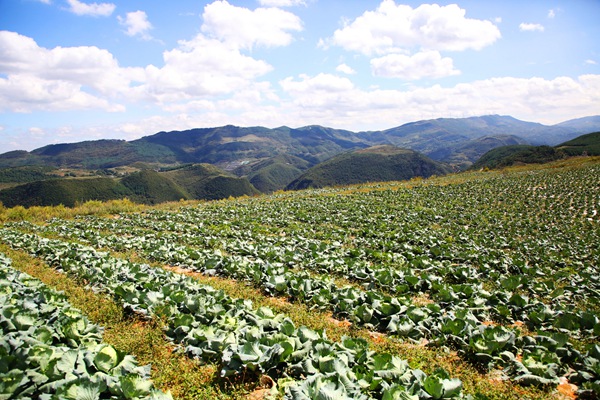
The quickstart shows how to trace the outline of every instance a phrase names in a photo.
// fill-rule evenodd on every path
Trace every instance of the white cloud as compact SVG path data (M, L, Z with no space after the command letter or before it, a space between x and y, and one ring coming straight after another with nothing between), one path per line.
M91 46L72 47L48 49L39 47L33 39L13 32L0 31L0 73L6 74L7 78L0 78L1 91L0 96L0 104L2 108L25 112L37 109L52 110L60 110L86 108L99 108L112 111L122 110L122 106L115 105L89 92L95 92L99 95L111 97L126 93L132 80L140 79L139 74L143 70L130 68L120 68L115 58L107 51Z
M532 23L522 23L519 25L519 29L522 31L538 31L543 32L544 30L544 26L540 24Z
M596 61L591 59L587 59L585 62L585 64L592 65L597 65L597 62Z
M90 94L83 91L80 85L74 83L57 80L45 80L35 76L19 75L10 75L5 79L0 77L0 110L25 113L39 110L48 111L61 111L85 109L102 109L109 112L124 111L124 107L119 105L111 104L106 100Z
M29 130L28 130L31 135L36 136L44 136L45 134L44 130L42 128L36 127L30 127Z
M551 19L555 18L556 14L554 9L550 9L548 12L547 17Z
M424 78L438 78L460 74L460 71L454 69L452 59L447 57L442 58L439 52L435 51L424 51L411 56L400 54L391 54L371 60L371 67L373 75L378 76L395 78L399 78L407 80L418 80Z
M157 132L227 125L276 127L284 125L294 127L316 124L355 131L385 129L421 119L445 117L462 117L492 114L511 115L522 120L553 124L574 118L600 114L600 75L584 75L577 78L559 77L550 80L539 78L526 79L507 77L489 79L447 87L436 85L422 88L412 87L406 90L360 90L349 79L327 74L313 76L304 75L284 79L280 82L285 94L273 104L263 94L271 90L266 82L217 101L213 98L184 100L170 105L170 114L160 114L119 124L108 124L70 129L66 128L44 129L47 136L43 142L25 130L17 133L11 130L0 136L0 147L7 149L22 149L25 143L29 150L47 144L47 137L60 137L61 141L79 141L83 138L125 138L129 140Z
M265 102L274 98L268 82L257 82L257 78L271 71L272 67L268 63L243 54L236 48L202 34L189 41L180 41L178 47L163 53L164 64L160 66L149 65L143 68L122 68L110 52L93 46L42 48L32 39L14 32L0 31L0 74L5 74L7 78L0 78L0 108L21 112L40 110L61 110L97 108L109 111L122 111L123 107L113 102L119 100L156 103L163 106L202 99L212 96L239 96L260 91Z
M345 63L342 63L336 67L336 71L341 72L345 74L351 75L356 73L356 71Z
M430 118L495 114L511 115L524 120L555 123L579 116L600 114L600 75L583 75L578 78L560 77L550 80L539 78L495 78L467 83L445 88L439 85L407 90L360 90L349 83L343 84L334 77L321 74L314 77L300 76L299 80L288 78L281 82L281 86L291 97L293 106L284 113L288 119L355 130L362 129L382 129L421 119ZM325 89L316 90L319 86Z
M300 81L295 81L293 77L286 78L280 82L280 84L286 92L299 94L304 93L308 93L315 94L327 92L328 93L335 93L344 92L353 89L354 87L353 83L347 78L335 76L330 74L321 73L313 77L303 74L300 75Z
M367 55L394 52L398 52L415 47L437 50L458 51L469 49L478 50L495 42L501 35L497 27L491 21L466 18L464 9L459 8L456 4L441 6L434 4L423 4L414 9L407 5L396 5L393 0L384 0L375 11L367 11L353 21L345 24L344 28L336 30L329 42L349 50L359 52Z
M306 1L304 0L259 0L259 2L262 6L271 7L289 7L293 6L306 5Z
M147 40L152 39L148 32L150 30L153 28L152 24L148 21L147 14L143 11L137 10L139 11L131 12L127 13L125 18L118 16L117 18L120 24L124 26L126 29L125 33L129 36L134 36L139 35L142 39Z
M163 57L165 65L161 68L150 66L146 67L146 84L140 87L146 95L160 102L170 102L197 97L227 94L242 90L258 77L272 70L271 66L267 63L242 54L238 49L227 46L215 39L208 38L201 34L190 41L180 41L178 48L164 52Z
M302 23L299 17L289 12L276 8L258 8L253 11L246 8L233 6L224 0L220 0L207 5L204 9L202 31L208 35L236 48L245 49L250 49L254 46L263 46L268 47L285 46L291 43L293 38L289 31L302 31Z
M102 16L110 16L116 8L116 5L111 3L92 3L90 4L84 3L78 0L67 0L70 6L69 11L77 15Z

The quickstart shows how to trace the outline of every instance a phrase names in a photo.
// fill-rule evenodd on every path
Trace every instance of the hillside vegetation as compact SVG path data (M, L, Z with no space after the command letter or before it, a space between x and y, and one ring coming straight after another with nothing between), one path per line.
M476 162L472 165L471 169L488 168L499 168L519 164L527 164L546 163L568 157L577 156L591 156L600 155L600 132L593 133L582 135L576 138L553 147L547 146L515 145L498 147L491 150L485 154Z
M288 399L508 399L557 400L567 398L598 398L600 394L600 297L600 210L600 157L578 157L542 165L513 167L500 171L474 171L420 180L316 189L207 202L131 208L131 203L92 204L98 211L90 215L91 206L15 209L0 207L0 259L66 293L94 323L107 327L104 339L116 361L94 356L88 362L108 370L127 354L152 365L149 375L157 389L170 392L175 399L247 399L270 393ZM40 386L37 362L45 347L39 344L34 357L3 357L14 369L1 371L19 377L33 387ZM28 331L32 323L24 306L12 303L2 313L4 320L25 311L27 317L15 318L11 330ZM38 330L38 341L48 336Z
M132 141L116 140L101 140L67 144L54 144L30 151L12 151L0 155L0 201L10 206L21 205L27 206L63 204L70 206L79 202L127 198L136 202L151 204L180 199L186 200L199 199L209 200L304 188L378 181L400 180L444 174L450 171L463 170L476 163L474 168L493 168L516 164L545 162L579 154L598 154L597 136L593 134L549 148L562 139L575 139L582 129L600 128L600 118L588 117L550 126L521 121L508 116L489 116L418 121L383 131L355 132L313 125L299 128L280 127L276 128L227 126L158 133ZM407 148L414 152L394 155L377 152L387 146ZM87 178L73 182L57 183L64 178ZM522 147L532 143L544 145L540 147Z
M211 200L248 195L255 195L260 193L244 178L239 178L210 165L188 165L164 172L158 172L151 170L143 170L129 174L121 178L109 177L69 178L38 181L17 186L0 191L0 202L9 208L19 205L27 207L40 206L63 205L69 207L92 200L104 201L127 198L133 202L145 204L156 204L164 202L182 200Z
M252 185L257 189L263 193L270 193L284 188L291 182L298 177L312 165L311 163L298 157L286 155L279 155L252 164L248 163L237 168L232 172L239 176L246 176Z
M387 145L373 147L343 154L319 164L306 172L288 185L287 189L292 190L311 188L320 188L330 186L336 186L370 182L377 182L407 180L416 177L428 177L432 175L443 175L450 172L450 167L434 161L414 151Z

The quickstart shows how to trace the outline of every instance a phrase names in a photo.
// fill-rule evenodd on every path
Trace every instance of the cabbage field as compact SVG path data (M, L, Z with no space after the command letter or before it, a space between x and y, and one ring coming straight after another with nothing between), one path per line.
M530 389L544 399L560 395L559 387L569 386L568 398L598 398L600 394L600 160L591 160L495 172L463 173L441 178L302 191L189 205L147 208L140 212L9 222L0 227L0 242L13 251L27 253L92 290L117 302L127 313L162 322L165 339L192 360L217 366L216 382L260 381L266 376L271 384L269 395L291 399L413 399L492 398L471 382L465 382L444 368L416 366L393 349L377 345L378 338L454 356L457 364L473 367L484 379L508 383L517 391ZM296 323L294 317L212 287L197 277L214 277L255 288L262 293L313 311L316 319L326 315L349 327L346 335L331 340L325 331ZM10 289L1 289L3 342L0 351L28 353L37 364L40 350L17 347L7 338L8 316L33 308L31 300L9 300L22 289ZM144 395L161 397L138 367L123 371L126 377L106 378L106 368L96 365L97 372L84 379L117 397L123 392L111 382L130 382L134 373ZM29 363L6 367L4 360L0 365L0 390L9 394L5 379L43 380ZM109 344L98 344L99 329L93 328L94 343L77 343L76 351L108 352ZM39 324L27 322L24 327L37 326L36 340L49 335ZM79 356L88 369L94 367L95 354ZM45 380L36 386L45 394L49 391ZM0 398L14 398L0 392Z

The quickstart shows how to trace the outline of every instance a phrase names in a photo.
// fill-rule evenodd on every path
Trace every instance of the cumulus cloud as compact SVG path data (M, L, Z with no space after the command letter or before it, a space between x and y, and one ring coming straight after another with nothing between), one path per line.
M466 11L455 4L440 6L436 4L423 4L414 9L407 5L398 5L392 0L384 0L375 11L368 11L336 31L329 42L349 50L359 52L367 55L397 52L416 47L435 50L458 51L469 49L478 50L495 42L501 35L497 27L490 21L465 18Z
M416 80L424 78L437 78L460 74L460 71L454 69L452 58L442 57L438 51L424 51L411 56L400 54L391 54L371 60L371 67L373 75L377 76L393 78L398 78L406 80Z
M152 24L148 21L147 14L143 11L138 10L134 12L130 12L126 14L125 18L118 16L117 18L120 24L126 28L125 33L129 36L138 36L145 40L149 40L152 38L148 32L153 28Z
M0 73L6 74L7 78L0 78L2 103L3 108L24 112L35 109L56 110L87 108L99 108L111 111L122 110L122 106L115 105L89 92L93 90L99 95L110 97L125 93L130 83L142 70L130 68L120 68L116 60L109 51L92 46L88 46L48 49L39 47L33 39L13 32L0 31ZM22 87L20 93L18 87Z
M534 23L521 23L518 28L522 31L538 31L543 32L544 30L544 26L540 24Z
M356 71L345 63L342 63L336 67L336 71L341 72L345 74L351 75L356 73Z
M223 45L221 41L201 35L189 41L181 41L178 48L163 53L164 65L161 69L151 65L145 69L146 83L141 88L147 95L161 102L178 101L198 96L206 96L221 95L234 92L248 86L254 79L272 70L271 66L267 63L242 54L238 49Z
M70 7L69 11L77 15L102 16L110 16L116 8L116 5L111 3L92 3L90 4L84 3L78 0L67 0Z
M296 81L293 77L286 78L279 83L286 92L299 94L304 93L309 93L316 94L324 92L331 93L338 93L347 91L353 89L354 87L353 83L347 78L335 76L330 74L321 73L313 77L303 74L300 75L300 81Z
M259 0L259 2L262 6L271 7L289 7L293 6L306 5L306 1L304 0Z
M179 42L179 47L163 52L163 65L131 68L123 68L109 51L92 46L42 48L32 39L14 32L0 31L0 74L5 74L5 78L0 77L1 91L0 108L26 113L35 110L56 110L97 108L109 111L122 111L123 107L112 102L116 101L151 102L167 107L182 102L193 101L213 96L236 96L240 99L242 94L262 92L264 100L274 99L269 82L259 82L257 78L273 70L267 62L243 54L237 47L218 39L199 34L191 40ZM20 84L24 89L17 94ZM256 99L247 104L256 104Z
M64 111L78 109L101 109L111 112L124 111L124 107L117 104L111 104L106 100L83 91L80 85L70 82L55 80L46 80L35 76L15 75L9 75L7 79L0 79L0 110L25 113L37 110L50 111Z
M201 29L207 35L233 47L241 49L250 49L256 46L274 47L279 46L286 46L292 42L293 37L290 31L299 31L303 30L301 19L294 14L277 8L259 8L252 10L242 7L233 6L224 0L212 2L205 7L203 15L204 22Z
M578 78L560 77L550 80L539 78L519 78L505 77L458 84L452 87L433 86L406 90L362 90L354 86L350 82L344 83L334 76L321 74L313 77L302 75L298 79L288 78L279 83L292 99L294 109L286 110L285 116L293 119L295 115L315 123L355 130L362 129L388 128L403 123L426 118L496 114L508 114L522 119L550 123L557 123L578 116L598 114L600 98L600 75L583 75ZM320 87L330 89L316 91Z

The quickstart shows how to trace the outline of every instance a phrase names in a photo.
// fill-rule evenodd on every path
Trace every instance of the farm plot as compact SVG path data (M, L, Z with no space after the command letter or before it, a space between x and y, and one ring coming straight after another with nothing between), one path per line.
M63 295L46 287L43 283L11 267L10 260L0 253L0 330L2 337L0 344L0 399L28 398L51 399L115 398L124 399L171 399L172 397L155 389L148 379L149 367L139 367L134 358L120 352L113 347L102 343L102 329L91 323L76 309L71 307Z
M85 246L2 229L0 233L1 238L15 248L26 250L43 258L48 263L68 274L89 282L91 289L104 292L119 299L125 307L144 315L167 318L167 334L173 341L181 344L190 355L209 360L217 360L222 364L221 376L225 377L241 373L263 373L277 378L284 376L297 379L306 378L295 383L291 380L285 387L286 397L293 399L331 398L350 399L388 398L414 396L418 398L461 398L461 381L450 377L443 369L429 375L410 368L406 362L393 355L376 353L369 349L366 340L345 338L340 342L329 342L323 332L316 332L304 327L296 328L290 319L281 314L275 316L269 308L253 309L249 302L230 298L223 293L184 276L115 258Z
M428 340L429 345L456 348L464 358L483 367L502 367L502 374L522 384L555 385L562 376L580 385L580 395L598 393L600 274L598 270L599 252L600 167L594 165L583 168L529 171L508 176L496 176L449 185L430 184L427 180L411 187L377 185L282 194L263 198L211 203L172 212L154 210L141 214L122 215L118 218L84 218L73 220L54 220L43 226L16 224L13 228L64 237L104 248L135 251L149 259L252 282L268 293L287 296L317 308L331 309L337 317L410 341Z

